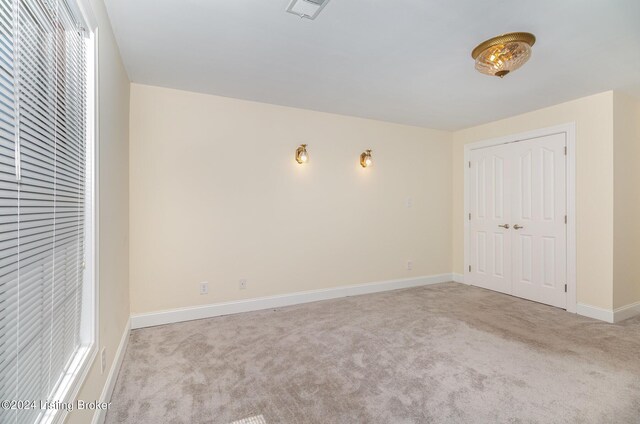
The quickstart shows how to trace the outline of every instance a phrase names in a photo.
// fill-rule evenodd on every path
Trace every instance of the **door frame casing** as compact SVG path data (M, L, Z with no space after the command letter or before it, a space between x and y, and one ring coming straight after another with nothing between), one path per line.
M567 290L566 308L567 312L576 313L577 303L577 285L576 276L577 270L576 253L577 249L576 238L576 182L575 121L561 125L538 129L526 132L470 143L464 145L464 233L464 265L463 282L468 285L467 278L470 261L469 252L469 221L468 217L470 212L469 186L470 174L468 164L470 160L472 150L512 143L558 134L565 133L567 150L566 161L566 193L567 227L566 242L567 274L566 278Z

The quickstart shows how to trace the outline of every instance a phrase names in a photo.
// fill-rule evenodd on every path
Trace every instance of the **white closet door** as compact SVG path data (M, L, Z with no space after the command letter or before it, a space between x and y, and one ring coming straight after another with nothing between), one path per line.
M513 256L513 276L512 295L559 307L566 308L566 226L565 222L566 206L566 167L565 150L566 142L564 133L513 143L508 145L511 150L511 213Z
M511 293L511 256L510 229L500 226L505 226L511 222L511 213L510 188L508 177L510 173L508 156L509 152L504 146L496 146L472 151L471 155L470 182L470 229L469 264L472 268L466 270L466 281L477 286L506 293Z

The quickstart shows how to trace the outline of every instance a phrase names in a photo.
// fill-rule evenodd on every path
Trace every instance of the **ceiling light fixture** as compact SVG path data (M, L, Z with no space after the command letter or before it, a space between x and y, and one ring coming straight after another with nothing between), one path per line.
M291 0L286 10L288 12L303 18L307 19L314 20L330 0Z
M531 47L535 43L536 39L533 34L524 32L515 32L498 36L485 41L478 45L472 52L472 58L475 59L475 69L484 74L502 78L509 73L519 68L527 62L531 55Z

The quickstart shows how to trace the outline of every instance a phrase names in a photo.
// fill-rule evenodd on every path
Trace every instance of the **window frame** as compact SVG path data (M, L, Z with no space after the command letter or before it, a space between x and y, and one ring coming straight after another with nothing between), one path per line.
M83 279L82 310L80 330L81 345L66 373L62 378L50 400L54 400L65 403L72 403L73 408L65 408L42 410L36 422L42 424L54 424L63 423L71 410L75 410L75 402L86 379L98 356L99 336L99 178L99 105L98 96L99 92L98 51L99 42L97 21L89 0L66 0L78 19L84 24L85 34L87 91L86 130L86 153L87 179L86 183L85 248L85 266Z

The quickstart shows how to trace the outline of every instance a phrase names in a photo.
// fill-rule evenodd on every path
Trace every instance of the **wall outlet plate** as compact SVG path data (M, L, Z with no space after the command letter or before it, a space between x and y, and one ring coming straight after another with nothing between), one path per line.
M411 271L413 268L413 262L412 260L408 260L407 263L407 270Z
M208 282L201 282L199 286L199 293L202 295L208 294L209 290Z
M241 290L245 290L247 287L247 279L243 279L245 278L239 280L239 289Z

